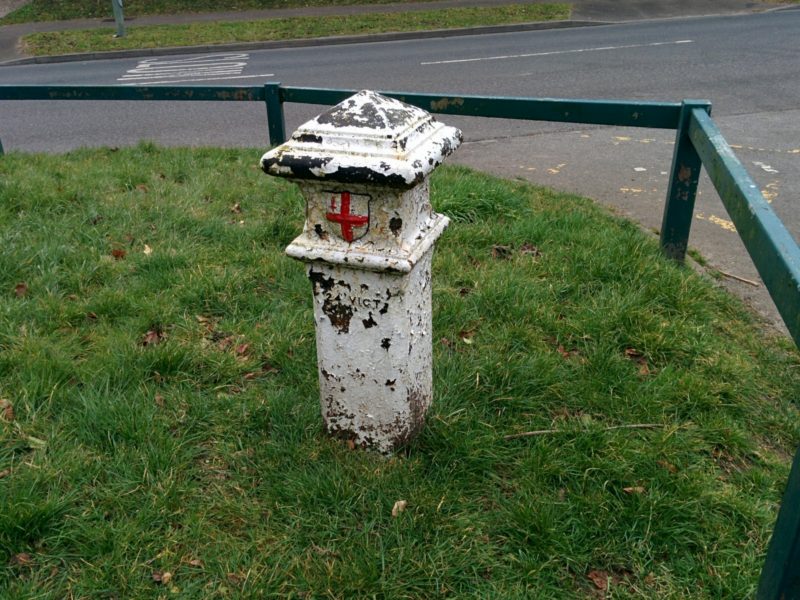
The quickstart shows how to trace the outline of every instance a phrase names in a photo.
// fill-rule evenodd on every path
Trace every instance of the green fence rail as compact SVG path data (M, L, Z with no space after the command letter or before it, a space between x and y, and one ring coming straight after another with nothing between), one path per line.
M669 257L680 262L685 260L700 170L705 167L785 323L796 344L800 347L800 248L771 208L710 117L711 104L703 100L685 100L681 103L608 101L567 99L474 96L381 92L386 95L435 113L466 116L650 128L676 130L676 140L660 236L661 249ZM261 86L0 86L0 100L219 101L265 102L270 144L277 145L286 141L284 103L334 105L359 90L292 87L271 82ZM758 586L757 599L762 600L800 600L800 452L798 448Z

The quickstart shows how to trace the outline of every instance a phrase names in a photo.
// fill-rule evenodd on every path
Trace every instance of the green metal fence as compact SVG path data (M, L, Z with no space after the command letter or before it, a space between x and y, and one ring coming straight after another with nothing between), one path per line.
M661 249L669 257L681 263L685 258L701 166L705 167L785 323L796 344L800 347L800 248L771 208L710 117L711 103L701 100L685 100L681 103L606 101L566 99L474 96L381 92L434 113L468 116L607 125L676 130L676 140L660 236ZM265 102L270 143L275 146L286 141L283 103L334 105L358 90L290 87L271 82L261 86L16 86L0 85L0 100L238 101ZM760 600L800 599L800 452L798 448L760 579L757 596Z

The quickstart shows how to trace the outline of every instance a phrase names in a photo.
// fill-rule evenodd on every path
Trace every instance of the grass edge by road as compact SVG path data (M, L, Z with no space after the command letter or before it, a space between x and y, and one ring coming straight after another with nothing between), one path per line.
M128 27L126 37L113 38L114 29L108 28L35 33L23 37L23 48L26 53L35 56L184 46L315 38L320 37L392 32L402 32L565 20L569 18L571 10L567 3L513 4L489 7L468 7L420 11L377 13L341 16L280 18L246 22L194 23L189 24Z

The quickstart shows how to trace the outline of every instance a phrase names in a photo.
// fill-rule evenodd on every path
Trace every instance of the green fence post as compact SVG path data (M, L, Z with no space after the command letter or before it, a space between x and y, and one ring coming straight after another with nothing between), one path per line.
M766 560L760 576L756 600L800 600L800 449L797 450L776 523L768 549Z
M693 100L683 100L675 140L675 146L666 201L662 221L660 236L661 249L668 258L683 262L687 251L689 234L692 221L697 187L702 163L688 135L692 109L700 108L710 113L711 105L709 101Z
M271 82L264 85L266 109L267 109L269 138L271 146L276 146L286 141L285 122L280 84L279 82Z

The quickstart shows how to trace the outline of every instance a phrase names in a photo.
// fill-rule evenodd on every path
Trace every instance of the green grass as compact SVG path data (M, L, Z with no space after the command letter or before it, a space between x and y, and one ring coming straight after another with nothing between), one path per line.
M126 17L134 17L158 14L203 13L214 12L288 8L311 6L327 6L365 4L380 4L423 1L424 0L133 0L124 3L124 12ZM86 18L112 18L112 10L110 1L102 0L32 0L31 2L6 16L0 23L6 24L39 21L53 21Z
M24 37L24 50L33 55L53 55L82 52L164 47L310 38L326 36L349 35L389 32L401 32L568 19L570 14L569 4L512 4L504 6L447 9L412 12L316 17L301 17L248 21L129 27L124 38L113 38L114 29L97 29L36 33Z
M302 598L581 598L603 596L592 580L608 583L613 598L740 598L752 595L788 472L789 455L800 441L798 353L783 339L766 337L739 303L689 271L660 258L655 240L583 199L450 167L439 169L432 182L434 204L454 221L437 246L434 264L434 401L425 429L408 451L388 460L328 438L321 432L310 287L302 266L281 253L302 228L303 202L293 185L264 176L256 167L261 151L163 149L143 143L134 149L79 151L60 156L10 154L0 159L0 393L13 409L0 412L0 598L188 598L269 597ZM543 428L557 433L507 440L506 435ZM658 424L654 429L609 429L637 423ZM395 519L391 508L401 498L409 504Z

